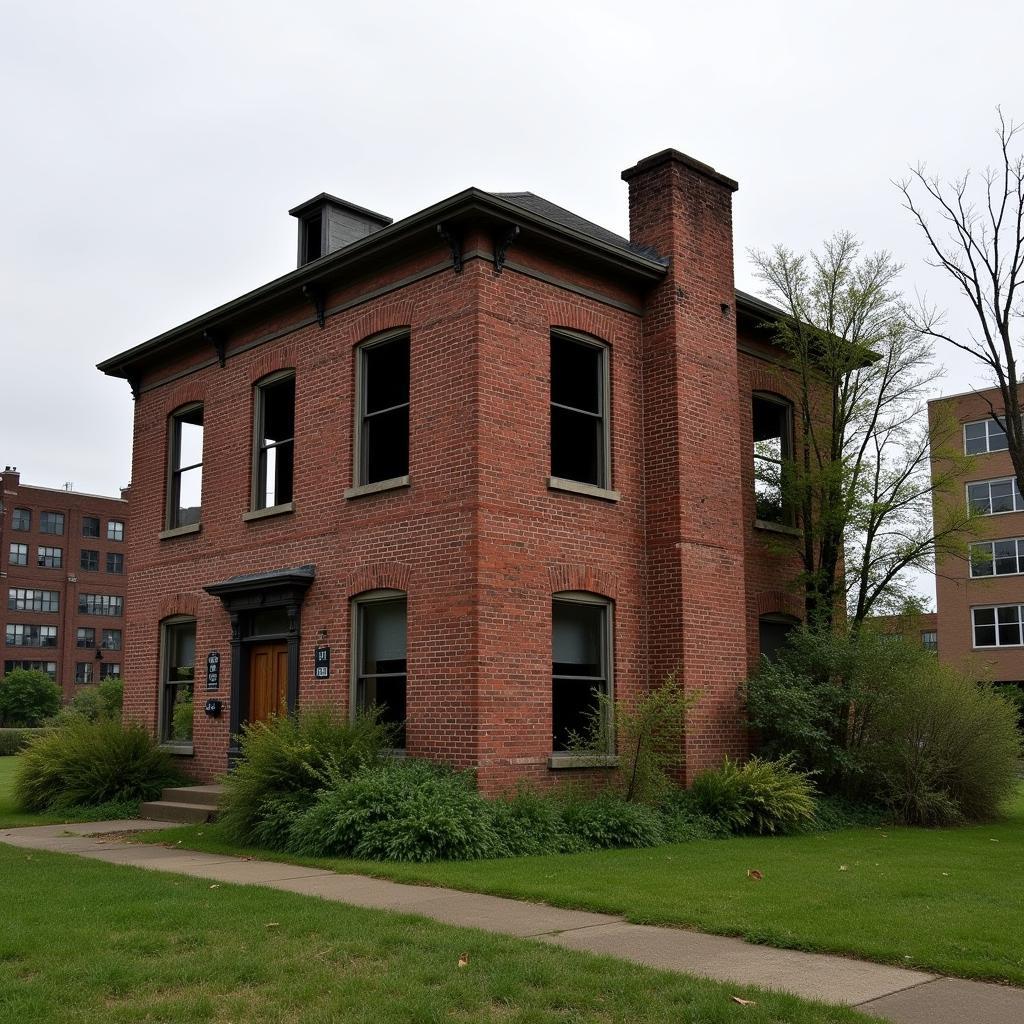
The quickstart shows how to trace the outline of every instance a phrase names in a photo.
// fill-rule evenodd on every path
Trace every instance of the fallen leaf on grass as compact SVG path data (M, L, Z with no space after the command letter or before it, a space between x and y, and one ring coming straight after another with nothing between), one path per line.
M214 883L209 886L210 890L215 889L220 887L220 883Z
M763 880L764 876L760 870L754 869L747 869L747 876L749 879L758 881Z
M745 999L738 996L731 996L732 1000L738 1004L744 1006L753 1006L757 1005L756 1001L750 1000Z
M469 953L462 953L458 960L458 967L461 968L468 966L469 960Z
M848 871L848 866L844 864L839 866L839 871L843 872Z
M268 922L263 926L268 929L280 927L278 922Z

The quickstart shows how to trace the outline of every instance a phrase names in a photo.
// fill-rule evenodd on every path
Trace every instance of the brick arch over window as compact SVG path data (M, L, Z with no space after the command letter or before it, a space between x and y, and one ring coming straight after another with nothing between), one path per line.
M752 392L776 397L795 404L795 390L782 370L774 371L760 367L755 367L750 371L749 382Z
M557 300L548 300L545 305L545 314L551 329L556 330L560 327L583 332L610 343L617 333L615 321L585 306Z
M804 606L802 601L794 594L778 590L774 590L758 593L756 601L756 609L758 617L773 614L787 615L801 621L804 617Z
M162 403L165 417L169 417L182 408L193 404L204 404L206 400L206 389L191 381L183 381L168 387L162 398Z
M396 562L380 562L361 567L348 581L345 588L347 596L352 597L365 592L375 590L395 590L408 591L411 574L411 567L405 564Z
M270 374L286 370L294 370L296 363L296 354L294 344L289 343L267 347L254 358L250 366L250 382L255 384Z
M549 567L549 582L552 593L581 591L597 594L614 600L617 596L617 582L612 576L598 568L582 564L557 564Z
M187 616L193 618L198 618L199 610L199 596L194 594L183 594L179 593L165 596L158 605L158 617L160 621L173 616Z
M409 327L413 323L414 304L410 299L388 305L374 308L351 322L346 329L350 342L357 343L383 331Z

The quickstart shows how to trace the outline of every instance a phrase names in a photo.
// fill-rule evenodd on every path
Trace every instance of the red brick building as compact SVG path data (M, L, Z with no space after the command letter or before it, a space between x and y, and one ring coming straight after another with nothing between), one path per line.
M0 573L4 587L4 601L0 613L0 633L3 637L3 673L22 666L46 671L62 688L66 700L73 696L76 685L94 683L105 676L121 676L124 643L127 560L125 551L130 535L127 492L116 498L21 484L19 471L7 466L0 474Z
M689 773L747 747L736 685L800 614L801 604L785 587L798 570L792 519L777 498L778 469L792 448L792 385L764 327L779 311L734 289L731 202L736 182L671 149L627 170L631 234L628 241L531 193L496 194L470 189L397 222L324 194L298 207L299 267L283 277L100 364L102 371L128 379L136 396L126 705L205 779L225 770L239 725L281 708L328 703L348 711L376 702L403 728L406 751L477 769L482 790L494 792L523 777L545 781L594 764L567 752L567 735L583 724L597 689L628 701L674 670L688 690L702 692L685 740Z

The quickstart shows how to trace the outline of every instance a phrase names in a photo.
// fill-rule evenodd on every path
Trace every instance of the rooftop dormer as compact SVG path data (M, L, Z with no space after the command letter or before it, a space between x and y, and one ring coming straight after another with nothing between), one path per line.
M345 247L358 240L391 224L392 219L326 193L322 193L290 210L289 214L297 218L299 223L298 238L298 267Z

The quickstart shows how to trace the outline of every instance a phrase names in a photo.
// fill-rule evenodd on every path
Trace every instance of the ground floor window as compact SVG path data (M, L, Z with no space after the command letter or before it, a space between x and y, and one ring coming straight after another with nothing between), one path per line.
M407 682L407 601L404 592L384 591L362 596L355 601L355 653L354 706L358 713L376 706L380 709L381 720L398 728L397 747L405 747L406 690Z
M792 630L799 624L798 620L792 617L780 614L767 614L759 617L759 649L761 656L771 661L776 661Z
M162 632L161 661L160 742L175 744L191 743L193 735L193 695L195 668L196 626L195 619L179 619L165 621Z
M552 605L552 751L564 751L574 748L576 736L585 741L593 739L603 696L611 698L611 649L610 604L601 598L585 594L557 595ZM605 729L599 731L610 741L610 732Z

